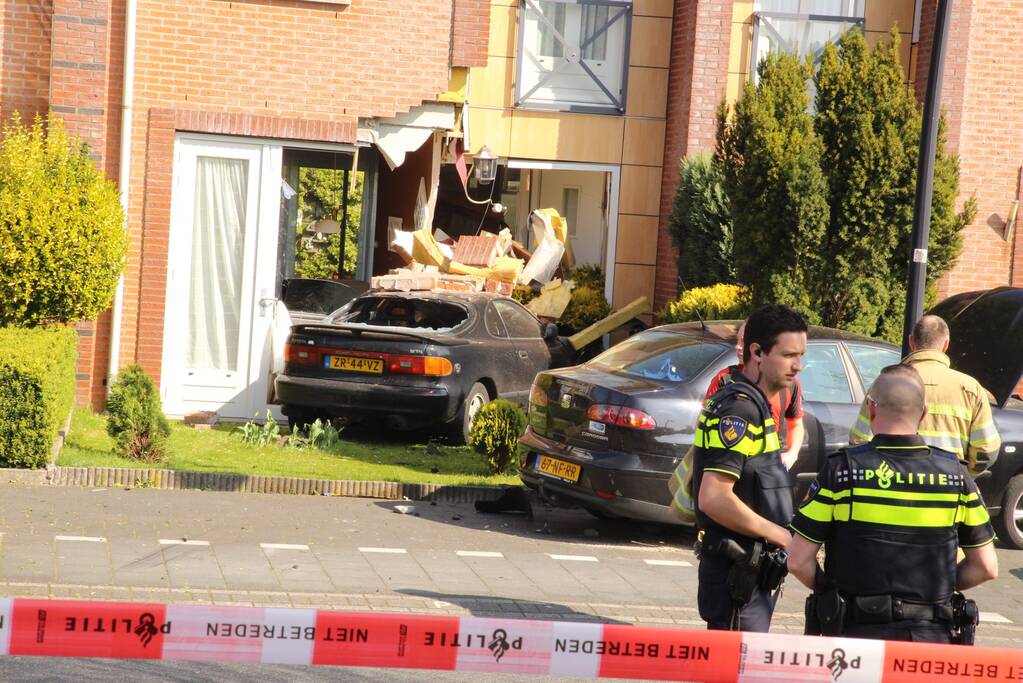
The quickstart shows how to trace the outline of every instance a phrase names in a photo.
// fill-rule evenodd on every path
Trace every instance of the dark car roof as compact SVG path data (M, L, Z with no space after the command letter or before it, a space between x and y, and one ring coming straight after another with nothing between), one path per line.
M735 345L738 327L744 321L738 320L713 320L715 321L677 323L660 326L654 329L671 331L693 336L699 336L710 342L717 342ZM818 326L809 326L808 339L832 339L844 341L859 341L892 345L885 341L833 328Z
M929 313L942 317L949 325L951 338L948 354L954 368L972 376L993 394L999 406L1004 407L1023 374L1023 288L1006 286L987 290L980 290L954 295L936 305Z

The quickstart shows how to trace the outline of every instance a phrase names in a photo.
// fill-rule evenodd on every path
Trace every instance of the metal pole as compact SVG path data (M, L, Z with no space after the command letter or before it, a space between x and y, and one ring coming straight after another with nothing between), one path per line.
M339 280L343 280L345 276L345 253L347 234L347 212L349 196L349 170L343 170L343 187L340 226L340 240L339 253L338 276Z
M922 315L925 290L935 155L940 113L940 99L944 67L945 51L949 29L952 0L938 0L935 21L931 57L925 98L918 163L917 179L908 284L904 319L903 356L909 353L908 339L913 327Z

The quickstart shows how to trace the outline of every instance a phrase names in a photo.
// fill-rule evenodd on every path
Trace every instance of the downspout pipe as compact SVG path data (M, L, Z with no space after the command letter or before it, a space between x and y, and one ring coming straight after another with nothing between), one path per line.
M136 41L137 9L138 0L127 0L125 12L124 67L122 87L122 98L118 180L120 188L120 198L125 220L124 229L128 231L128 218L130 191L131 152ZM116 288L112 308L109 359L106 383L108 393L118 372L122 326L125 279L122 271Z

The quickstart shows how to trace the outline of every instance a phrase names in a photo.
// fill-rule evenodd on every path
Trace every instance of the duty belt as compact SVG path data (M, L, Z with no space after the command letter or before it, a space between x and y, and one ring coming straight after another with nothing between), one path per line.
M907 600L888 595L860 596L850 597L849 602L854 607L847 612L848 623L861 624L880 624L911 620L951 623L953 615L951 599L940 602L920 602Z

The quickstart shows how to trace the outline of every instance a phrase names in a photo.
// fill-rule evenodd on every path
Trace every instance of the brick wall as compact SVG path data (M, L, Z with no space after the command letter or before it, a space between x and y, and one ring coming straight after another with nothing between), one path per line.
M490 26L490 0L454 0L451 36L451 66L478 67L486 66Z
M938 285L942 295L1009 284L1023 285L1021 250L1018 230L1016 247L1003 239L1004 223L1012 200L1020 197L1019 175L1023 157L1023 101L1018 88L1019 74L1023 73L1023 54L1018 48L1018 29L1023 23L1023 3L1006 0L956 0L953 6L942 91L942 105L948 120L948 148L959 151L961 167L960 199L974 195L978 203L977 218L964 232L964 249L958 264ZM918 96L923 99L931 51L936 0L925 0L922 8L919 53L916 77Z
M51 38L50 34L53 14L53 0L6 0L0 10L0 114L5 118L16 111L28 119L39 113L45 113L48 105Z
M174 135L178 131L330 142L353 142L359 117L390 117L434 98L447 84L452 4L435 0L410 5L399 0L363 0L343 8L308 2L289 3L139 0L129 217L130 251L126 275L119 364L138 362L158 381L161 368ZM97 372L92 383L94 395L102 395L100 366L107 362L97 357Z
M725 93L728 71L730 30L733 10L732 0L676 0L671 41L671 54L666 127L658 236L654 302L655 311L677 294L677 254L666 227L678 178L677 170L681 159L693 152L713 149L715 136L715 110Z

